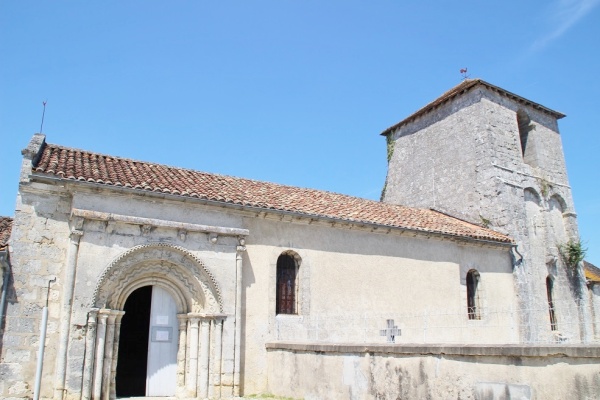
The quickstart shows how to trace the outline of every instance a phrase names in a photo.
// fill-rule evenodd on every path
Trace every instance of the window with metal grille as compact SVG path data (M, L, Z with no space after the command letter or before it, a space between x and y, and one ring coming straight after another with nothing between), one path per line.
M547 298L548 300L549 314L551 330L554 331L558 330L557 322L555 312L553 297L553 286L554 282L551 276L546 277Z
M297 288L297 274L298 270L296 260L291 256L287 254L283 254L278 257L277 264L277 278L276 301L276 314L297 314L296 296Z
M480 277L479 273L475 270L470 270L467 274L466 278L467 294L467 302L468 318L471 320L477 320L481 319L480 304L479 293L478 288Z

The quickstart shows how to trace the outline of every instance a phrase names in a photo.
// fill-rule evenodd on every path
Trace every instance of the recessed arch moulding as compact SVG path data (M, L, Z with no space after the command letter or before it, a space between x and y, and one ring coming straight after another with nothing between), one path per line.
M234 371L223 368L224 364L230 365L235 351L233 331L235 326L233 315L225 315L220 287L212 273L200 259L185 248L165 243L150 243L133 247L110 262L99 277L88 308L87 329L82 379L81 399L112 399L116 397L115 386L121 318L126 300L132 292L141 287L152 285L159 286L168 292L174 300L177 308L179 331L175 338L178 342L177 365L177 398L227 396L233 389L232 384ZM235 263L231 270L235 274Z
M154 243L137 246L127 251L111 262L102 274L96 286L90 307L122 310L126 300L130 293L138 288L149 285L158 285L169 291L176 301L179 313L222 314L223 306L219 286L214 277L201 260L188 251L181 247L162 243Z

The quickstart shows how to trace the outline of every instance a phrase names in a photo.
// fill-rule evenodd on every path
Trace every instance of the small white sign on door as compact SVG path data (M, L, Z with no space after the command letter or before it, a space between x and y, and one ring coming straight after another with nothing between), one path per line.
M172 328L170 327L159 327L153 326L152 329L152 333L151 337L153 342L171 342L172 338Z
M160 315L155 317L155 324L158 325L169 325L169 316L164 315Z

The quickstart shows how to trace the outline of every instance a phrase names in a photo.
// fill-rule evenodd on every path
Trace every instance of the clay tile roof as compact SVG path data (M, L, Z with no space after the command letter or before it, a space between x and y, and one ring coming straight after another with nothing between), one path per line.
M9 217L4 217L0 216L0 250L4 249L7 246L8 242L11 232L13 221L13 219Z
M33 168L36 175L52 176L67 180L87 182L109 186L119 186L144 191L156 192L231 204L260 209L282 211L310 217L325 218L350 222L379 225L504 243L512 243L511 239L504 235L432 210L413 208L390 204L324 191L302 188L202 172L109 156L54 145L46 144L37 163Z
M600 282L600 268L599 268L592 264L584 260L583 262L584 268L584 272L586 280L594 282Z
M448 91L432 102L417 111L398 123L384 130L381 135L385 136L412 121L438 107L457 96L468 91L473 88L480 85L499 93L516 101L522 104L527 105L551 115L558 119L565 117L565 115L557 111L545 107L537 103L533 102L499 87L491 84L481 79L467 79Z

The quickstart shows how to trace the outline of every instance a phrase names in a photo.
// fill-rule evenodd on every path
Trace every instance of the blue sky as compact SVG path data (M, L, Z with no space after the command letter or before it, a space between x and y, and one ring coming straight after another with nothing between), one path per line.
M43 130L49 142L109 154L236 176L345 193L378 200L386 172L385 140L378 134L462 81L459 70L467 66L470 74L568 115L559 123L582 239L588 244L588 260L600 266L600 101L600 0L507 1L499 2L471 1L227 1L15 1L0 1L0 136L3 142L0 163L0 215L13 215L22 148L40 127L43 100L48 100Z

